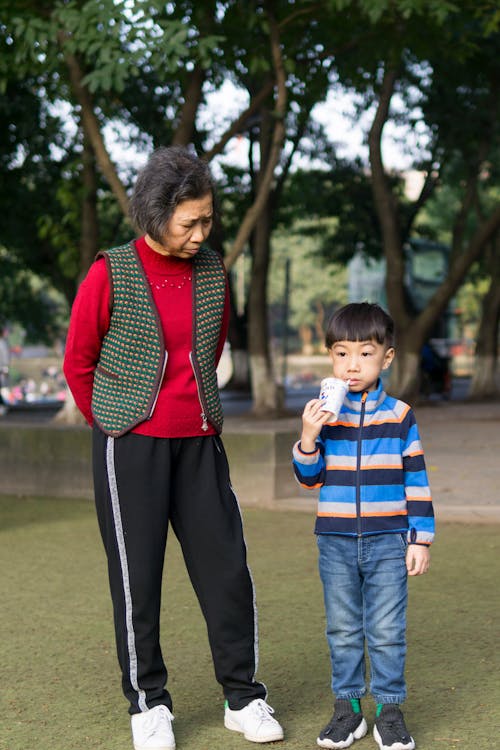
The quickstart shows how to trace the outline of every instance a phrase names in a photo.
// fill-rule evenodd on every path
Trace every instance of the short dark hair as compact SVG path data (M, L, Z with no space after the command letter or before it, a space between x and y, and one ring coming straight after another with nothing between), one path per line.
M378 304L365 302L348 304L335 311L328 323L325 335L325 343L329 350L337 341L369 341L374 340L388 348L394 347L394 322L390 315Z
M185 200L195 200L211 193L214 200L214 212L216 211L214 182L207 164L188 148L179 146L160 147L152 153L144 167L139 172L130 201L130 217L135 226L142 232L146 233L157 242L161 242L168 222L178 205Z

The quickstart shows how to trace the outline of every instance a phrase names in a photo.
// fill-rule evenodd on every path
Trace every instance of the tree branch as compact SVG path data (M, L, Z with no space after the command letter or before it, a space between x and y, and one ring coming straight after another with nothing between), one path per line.
M238 134L245 129L245 125L250 116L254 114L273 90L274 84L274 79L269 79L262 88L252 99L249 105L230 126L221 137L218 142L208 151L201 157L207 162L211 161L214 157L222 152L225 146L231 138Z
M287 102L286 79L281 51L279 32L275 19L270 16L270 37L271 51L277 86L276 104L274 113L275 119L275 125L269 155L254 203L247 211L228 255L225 260L227 270L232 266L243 250L261 211L270 193L275 169L279 161L285 137L285 118ZM265 167L261 163L261 170Z
M203 85L206 77L206 72L198 62L191 73L180 115L179 122L172 139L172 145L186 146L193 140L194 128L197 112L202 96Z
M440 177L439 172L432 169L428 171L419 195L412 205L409 214L406 224L403 231L402 236L405 241L409 236L415 219L420 211L433 194L439 182Z
M376 211L380 223L384 250L387 265L386 278L386 286L388 302L392 314L401 326L405 328L409 321L403 293L404 267L404 262L396 199L391 190L384 168L381 145L383 128L388 118L391 101L397 77L396 66L386 65L384 72L376 113L368 137L369 153L372 175L372 189Z
M493 238L495 234L500 228L500 202L491 213L488 219L479 226L470 241L465 252L456 258L455 263L451 266L447 277L438 288L426 307L417 318L417 326L421 328L427 332L439 315L443 313L450 300L460 286L466 274L472 265L480 256L488 242Z
M81 118L84 129L94 151L98 165L102 172L118 202L124 215L128 217L129 201L124 186L119 177L115 167L108 154L102 135L99 122L96 116L92 98L87 88L83 83L84 75L78 60L73 54L65 53L64 57L68 69L71 86L81 109Z

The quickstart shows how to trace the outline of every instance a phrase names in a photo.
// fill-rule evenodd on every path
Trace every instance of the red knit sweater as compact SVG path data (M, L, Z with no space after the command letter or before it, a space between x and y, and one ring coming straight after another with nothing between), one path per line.
M188 357L192 347L192 300L191 261L162 255L150 248L144 238L139 238L135 244L147 278L151 286L154 301L160 317L168 358L164 378L152 417L135 427L132 432L148 436L175 438L216 434L211 425L207 431L202 429L201 409L194 374ZM75 402L89 424L93 423L91 404L94 371L99 358L102 341L109 327L110 317L110 284L105 259L99 259L91 267L79 289L73 305L65 352L64 373ZM219 362L227 332L229 316L228 292L226 287L226 301L221 332L214 367Z

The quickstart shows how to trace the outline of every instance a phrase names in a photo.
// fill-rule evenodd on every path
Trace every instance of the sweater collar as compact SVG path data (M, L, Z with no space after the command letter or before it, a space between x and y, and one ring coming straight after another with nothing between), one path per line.
M173 256L163 255L157 252L148 245L144 236L135 240L135 246L141 261L145 270L150 273L177 275L185 273L190 273L192 270L192 259L183 259Z

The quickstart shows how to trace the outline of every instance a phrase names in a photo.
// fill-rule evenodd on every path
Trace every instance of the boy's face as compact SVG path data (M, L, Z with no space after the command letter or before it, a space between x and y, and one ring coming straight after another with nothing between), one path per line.
M328 352L333 364L333 376L349 382L349 391L358 392L374 390L381 371L387 369L393 360L395 351L393 347L388 347L373 340L365 341L336 341Z

